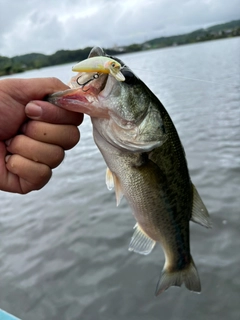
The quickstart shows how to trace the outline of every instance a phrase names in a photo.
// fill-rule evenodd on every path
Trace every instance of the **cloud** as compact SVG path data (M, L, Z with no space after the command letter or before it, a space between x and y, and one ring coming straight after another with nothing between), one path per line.
M115 45L127 45L133 43L142 42L157 37L184 33L203 27L240 18L238 0L227 1L223 0L107 0L40 0L22 1L20 5L18 0L0 0L0 55L13 56L33 52L51 54L60 49L77 49L97 45L105 47L111 47Z

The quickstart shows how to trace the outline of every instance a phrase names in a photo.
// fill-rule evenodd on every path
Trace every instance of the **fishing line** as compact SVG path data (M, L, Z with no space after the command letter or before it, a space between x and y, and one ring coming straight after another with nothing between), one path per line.
M220 85L225 84L229 84L224 82L227 80L230 80L232 77L233 76L235 77L240 79L239 74L235 73L229 74L229 76L224 79L217 82L215 81L202 79L189 77L182 76L169 74L167 73L162 74L165 76L187 80L203 82L214 84ZM149 70L150 73L159 75L159 72ZM146 71L142 69L132 68L133 72L135 70L144 71ZM231 84L233 83L228 83Z
M195 81L204 82L208 83L221 85L222 84L227 84L223 82L221 83L222 82L217 82L209 80L206 80L194 78L181 76L174 75L168 74L164 74L171 77L173 77L187 80L191 80Z

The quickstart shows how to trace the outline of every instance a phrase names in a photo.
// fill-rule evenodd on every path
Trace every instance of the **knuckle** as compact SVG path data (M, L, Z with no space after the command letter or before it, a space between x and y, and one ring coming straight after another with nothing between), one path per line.
M25 179L21 179L21 192L22 194L26 194L34 190L38 190L44 187L50 179L52 174L52 172L50 168L46 165L40 165L42 166L38 166L38 171L35 177L34 181L26 181Z
M25 140L23 135L18 135L14 137L11 142L8 148L8 150L14 153L20 153L21 150L23 145L24 145L24 140Z
M44 186L50 178L51 176L51 169L46 165L43 165L39 166L39 172L38 174L40 185ZM43 183L43 185L41 184Z
M61 147L57 146L56 147L53 153L52 152L52 157L50 167L53 168L57 167L63 160L65 155L65 153L63 149Z
M75 126L71 125L70 127L69 125L68 132L68 139L66 139L66 143L65 148L67 150L72 148L73 147L79 142L80 138L80 133L79 129Z
M38 130L39 122L34 120L31 120L27 122L25 132L26 136L28 136L34 138L37 134Z
M7 168L10 172L15 173L14 170L15 172L16 160L15 162L16 156L17 155L11 155L8 159L6 165Z
M30 193L31 191L36 190L34 187L34 185L33 185L27 181L22 179L20 179L20 192L18 193L24 194L22 195Z
M63 89L68 87L59 79L55 77L50 77L50 80L52 84L52 92L60 91L61 90L65 90Z
M59 84L63 83L56 77L49 77L49 79L53 84L53 86L59 86Z

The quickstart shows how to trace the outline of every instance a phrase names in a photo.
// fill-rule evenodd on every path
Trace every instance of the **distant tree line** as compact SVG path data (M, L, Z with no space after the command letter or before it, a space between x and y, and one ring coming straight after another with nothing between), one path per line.
M190 33L182 35L156 38L141 44L133 44L126 46L105 49L106 52L111 55L118 55L123 53L127 53L165 47L182 45L185 44L189 44L204 41L214 40L223 38L240 36L240 20L236 20L228 23L218 25L205 29L200 29ZM46 55L38 53L33 53L12 57L12 58L0 56L0 76L23 72L23 71L67 63L80 61L86 59L91 49L90 47L85 47L87 48L75 50L60 50L51 55Z
M5 75L22 72L27 70L36 69L44 67L62 64L71 62L84 60L88 57L89 53L92 48L91 47L87 47L83 49L73 50L60 50L55 53L51 55L46 55L38 53L33 53L17 56L11 58L0 56L0 76ZM119 54L118 50L110 49L106 49L107 53L114 55Z

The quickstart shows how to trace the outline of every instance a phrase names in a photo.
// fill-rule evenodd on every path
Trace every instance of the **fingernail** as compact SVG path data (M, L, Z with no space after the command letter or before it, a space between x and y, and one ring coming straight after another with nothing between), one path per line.
M7 155L5 158L5 162L7 163L9 159L11 156L12 155Z
M42 108L38 105L32 102L30 102L26 105L25 110L25 112L30 118L37 119L42 115Z
M9 146L12 140L13 139L9 139L5 141L5 145L8 146Z

